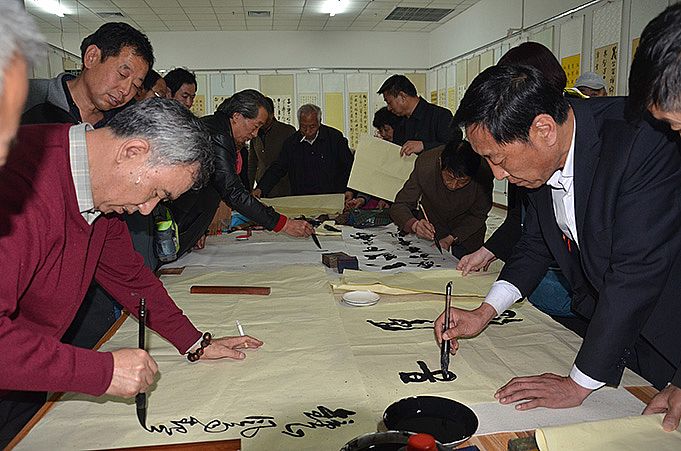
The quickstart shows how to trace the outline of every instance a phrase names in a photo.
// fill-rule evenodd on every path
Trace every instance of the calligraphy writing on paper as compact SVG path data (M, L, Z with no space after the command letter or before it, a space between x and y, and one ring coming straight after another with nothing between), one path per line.
M152 425L146 428L147 432L165 434L170 437L176 434L186 434L198 428L201 432L214 434L239 429L239 435L244 438L254 438L261 430L279 427L274 417L266 415L245 416L243 420L234 422L217 419L202 421L193 416L185 417L178 420L170 420L168 424ZM286 435L297 438L304 437L306 430L323 428L328 429L336 429L345 425L353 424L354 420L350 418L357 412L341 408L333 410L321 405L314 410L301 413L311 421L303 422L294 422L285 424L280 432Z
M232 422L215 419L203 422L192 416L175 420L170 420L170 426L163 424L156 426L152 425L146 429L148 432L165 434L171 436L174 434L187 434L190 428L199 427L206 433L223 433L233 429L241 428L239 434L245 438L252 438L262 429L273 428L277 426L273 416L257 416L247 416L242 421Z
M399 376L403 384L428 382L432 383L439 382L450 382L456 379L458 377L452 371L447 371L444 375L441 369L433 371L429 369L426 363L422 361L416 361L417 365L419 366L421 371L411 372L399 372Z
M367 320L367 322L374 326L387 331L402 331L420 329L432 329L433 320L417 319L412 320L402 319L388 318L388 321L381 321Z
M489 323L491 325L503 325L514 322L520 322L524 320L521 318L517 318L517 312L510 310L506 310L499 315L493 318Z
M320 428L335 429L355 422L350 417L356 414L356 412L340 408L335 410L322 406L317 406L318 410L314 410L302 413L311 420L305 423L296 422L286 424L281 432L286 435L294 437L304 437L305 433L305 429L315 429Z

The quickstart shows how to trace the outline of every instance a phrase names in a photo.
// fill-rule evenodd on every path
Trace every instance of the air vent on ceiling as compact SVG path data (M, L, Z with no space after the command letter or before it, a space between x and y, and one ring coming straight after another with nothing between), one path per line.
M111 19L122 18L127 17L121 12L114 11L112 12L97 12L96 14L100 17L104 19Z
M271 17L271 12L267 10L249 10L247 14L248 14L248 17L263 18L267 18Z
M401 7L397 7L384 19L387 20L408 21L437 22L452 12L454 9L436 8Z

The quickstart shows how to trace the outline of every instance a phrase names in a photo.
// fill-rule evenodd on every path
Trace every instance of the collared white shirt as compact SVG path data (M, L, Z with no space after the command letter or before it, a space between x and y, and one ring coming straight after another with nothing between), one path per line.
M311 146L315 142L319 134L319 130L320 132L319 128L317 132L315 135L311 140L306 138L304 134L302 138L300 141L301 143L305 141L306 142L308 142Z
M82 216L88 224L92 224L101 213L95 209L89 170L88 154L85 135L87 131L94 130L93 126L88 123L73 125L69 130L69 154L71 171L76 193L79 209Z
M556 171L549 179L546 184L552 188L553 208L557 223L562 232L579 247L575 213L574 194L574 157L576 126L576 122L573 122L573 131L570 148L563 168ZM515 302L523 297L520 292L514 285L507 281L500 280L494 283L484 301L491 305L499 315ZM590 377L579 370L574 364L569 375L576 383L585 388L593 390L600 388L605 384Z

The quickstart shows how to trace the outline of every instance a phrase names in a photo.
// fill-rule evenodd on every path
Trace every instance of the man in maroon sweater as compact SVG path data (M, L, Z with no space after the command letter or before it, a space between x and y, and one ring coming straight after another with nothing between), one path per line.
M0 255L4 256L3 275L0 279L0 345L4 357L0 358L0 409L0 430L14 420L13 403L22 391L68 391L129 397L145 391L153 381L158 366L143 349L123 349L112 352L98 352L61 343L60 338L71 322L92 280L96 280L132 314L136 314L139 297L147 299L148 325L170 342L183 354L197 347L201 334L174 303L153 273L143 265L142 257L134 251L124 222L115 213L138 211L147 215L159 201L174 198L207 179L212 167L210 137L198 119L175 101L163 99L150 99L130 107L117 115L107 127L94 130L89 124L24 126L19 131L16 148L0 173ZM252 337L228 337L213 340L205 349L202 359L229 358L242 359L246 356L238 349L259 347L262 343Z

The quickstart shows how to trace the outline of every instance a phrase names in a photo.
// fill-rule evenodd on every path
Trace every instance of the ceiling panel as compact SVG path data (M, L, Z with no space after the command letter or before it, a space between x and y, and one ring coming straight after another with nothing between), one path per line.
M42 32L51 33L61 30L69 32L91 32L107 20L128 22L142 31L177 31L208 30L240 31L245 29L294 30L303 31L307 30L392 31L433 31L480 0L347 0L348 10L333 17L323 11L328 0L60 0L61 4L68 8L69 12L61 21L59 17L41 11L36 5L35 0L24 0L29 13L40 19L37 23ZM435 23L420 22L384 21L397 6L427 8L456 8L452 13ZM270 11L271 17L263 19L244 16L249 10ZM116 19L102 19L97 13L122 13L125 17Z

